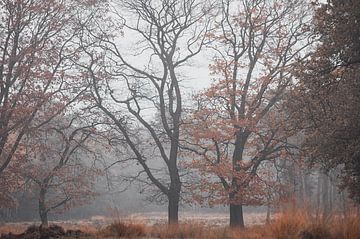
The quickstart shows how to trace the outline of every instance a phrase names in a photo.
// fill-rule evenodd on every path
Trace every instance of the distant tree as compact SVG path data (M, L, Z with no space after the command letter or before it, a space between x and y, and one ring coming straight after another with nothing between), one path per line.
M124 33L131 32L131 36L138 40L136 46L131 53L133 57L126 55L119 45L118 37L114 40L107 37L109 32L104 31L100 36L95 36L94 31L89 32L93 40L87 42L84 38L84 45L90 44L95 41L100 42L100 48L104 51L105 57L92 51L88 51L88 57L91 61L86 68L93 84L93 94L97 107L103 112L118 131L128 146L132 158L142 167L135 175L140 178L143 174L147 179L141 179L154 185L166 199L168 203L168 217L169 223L178 223L178 212L181 188L181 181L178 163L178 158L181 119L183 112L183 93L181 71L182 66L202 50L209 24L207 15L211 8L211 2L192 0L166 0L162 1L136 0L126 0L119 3L117 10L130 17L125 19L121 17L114 23L122 25ZM161 121L156 121L159 115Z
M194 152L192 165L203 177L200 186L215 199L214 203L230 205L230 225L236 227L244 227L242 205L264 204L264 197L268 194L266 188L270 185L276 185L274 181L266 181L264 175L271 173L276 167L276 159L288 156L291 147L288 138L294 134L284 124L288 116L280 109L281 101L285 93L293 84L292 68L296 62L302 60L309 45L309 23L311 19L311 7L304 1L267 1L263 0L251 1L233 1L227 0L222 1L221 18L217 23L217 30L207 33L212 42L211 46L216 52L214 63L209 67L216 78L213 85L196 96L197 108L188 119L188 149Z
M48 227L48 214L51 212L61 212L74 206L86 203L96 195L93 187L97 176L102 172L96 166L96 160L101 156L99 152L94 152L93 148L96 143L96 124L87 122L85 118L89 116L76 114L74 115L58 116L52 121L35 132L26 135L24 140L27 144L25 158L26 162L22 168L24 177L36 185L34 190L39 193L38 202L38 208L42 227Z
M91 8L97 1L82 1L72 0L68 1L58 0L2 0L0 4L0 135L0 177L1 185L0 198L10 199L8 192L15 188L21 183L17 177L19 166L24 158L22 140L25 134L43 125L61 112L84 92L86 86L75 73L73 61L77 58L78 52L73 42L80 30L79 19L89 17L91 12ZM31 124L41 108L49 101L54 102L37 125ZM0 207L4 206L6 203L1 202Z
M347 0L343 1L337 0L330 0L325 4L320 4L316 10L315 29L319 39L319 44L309 60L298 66L298 76L300 80L289 99L290 107L294 112L294 124L304 130L306 137L303 147L309 158L310 163L320 165L324 171L341 171L342 181L342 187L348 190L351 196L356 202L360 203L360 123L360 82L359 78L360 68L360 2Z

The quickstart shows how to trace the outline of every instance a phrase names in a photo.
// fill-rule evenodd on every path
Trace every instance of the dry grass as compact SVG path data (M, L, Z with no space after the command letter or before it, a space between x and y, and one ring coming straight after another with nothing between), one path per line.
M360 214L358 213L352 213L354 214L347 215L345 219L340 218L334 219L334 221L332 224L330 231L333 236L333 238L340 239L360 239Z
M74 228L70 228L64 225L65 229L78 229L94 235L92 238L102 239L105 238L145 238L176 239L194 238L199 239L360 239L360 213L355 213L349 214L345 217L341 216L335 216L325 219L314 216L310 213L303 210L290 210L281 214L269 224L265 225L254 226L240 230L236 230L225 227L212 227L193 222L176 226L160 225L147 227L142 222L125 222L118 220L103 229L96 230L90 227L82 228L78 227ZM7 225L0 228L0 233L6 233L11 232L16 233L20 233L24 231L26 227L21 226Z
M177 226L175 225L168 225L154 226L148 229L149 233L151 237L163 239L172 238L209 238L207 237L209 234L210 228L207 227L198 223L192 223L190 224L182 224ZM214 230L210 230L213 232L214 234Z
M64 228L64 230L79 230L87 234L96 234L99 230L100 229L92 225L88 224L64 223L59 223L58 225Z
M298 210L292 210L286 212L282 214L275 220L270 224L266 226L266 229L271 237L273 238L280 239L290 239L294 238L300 233L307 228L308 224L312 221L308 213Z
M263 230L269 232L269 238L280 239L330 239L360 239L360 214L357 213L349 215L345 217L341 216L333 216L324 218L320 216L315 216L308 212L303 210L291 210L282 214L270 224L263 227Z
M150 231L150 235L155 238L165 239L170 238L180 239L185 238L210 239L360 239L360 214L353 214L346 217L334 216L326 219L314 216L310 213L303 210L296 210L294 209L281 214L274 220L270 224L258 226L254 226L240 230L236 230L225 227L219 227L213 228L199 224L194 223L190 224L185 224L177 226L170 226L152 227Z
M301 210L292 210L284 213L271 223L267 226L269 233L269 237L276 239L290 239L301 238L328 239L332 238L329 232L329 227L328 223L321 219L312 216L311 213Z
M14 234L20 234L24 232L28 227L30 225L22 224L6 224L1 226L0 227L0 235L3 234L13 233Z
M85 233L90 234L94 234L98 232L98 229L95 227L90 225L71 223L67 223L63 222L65 223L57 223L55 224L60 226L66 230L79 230ZM12 224L7 224L0 226L0 235L2 234L6 234L10 233L15 234L20 234L26 231L27 228L32 225L28 224L14 223L10 223Z
M107 238L111 237L120 238L118 237L125 238L135 238L144 237L146 234L146 229L145 225L137 223L129 222L116 221L111 224L103 229L99 230L96 234L97 238Z
M239 230L231 229L228 227L213 227L201 225L202 224L193 223L191 224L184 224L177 226L155 226L150 229L150 234L151 238L170 239L182 239L187 238L192 239L255 239L266 238L266 234L263 226L255 226L247 229Z

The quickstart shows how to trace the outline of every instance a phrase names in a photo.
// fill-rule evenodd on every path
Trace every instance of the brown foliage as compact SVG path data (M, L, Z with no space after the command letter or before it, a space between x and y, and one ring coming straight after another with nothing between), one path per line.
M359 39L360 33L359 29L360 16L359 18L360 5L359 1L352 1L332 0L319 6L316 15L315 24L320 43L308 61L298 67L299 84L295 89L289 100L290 104L290 111L294 112L294 124L305 131L305 139L303 148L311 163L319 165L327 171L339 168L342 173L343 187L347 189L354 200L360 203L360 156L359 152L360 132L359 118L360 114L360 83L359 79L360 51Z
M275 181L268 168L277 168L277 160L287 158L294 147L288 139L294 134L285 127L287 116L285 112L281 112L281 103L283 95L293 84L292 70L294 63L303 59L304 55L303 51L310 43L306 41L309 33L308 12L312 12L308 4L302 1L222 1L221 9L222 13L222 21L217 24L217 28L208 36L214 43L217 52L210 69L215 78L214 83L207 89L194 97L197 104L186 122L189 146L193 159L190 166L200 174L199 187L190 191L200 191L198 198L201 203L235 205L234 210L238 210L242 205L257 204L263 204L269 201L271 197L270 188L279 189L279 185ZM241 218L241 214L233 218ZM235 224L242 224L241 220ZM237 212L233 215L242 213Z
M1 16L0 33L0 157L0 181L7 180L8 174L19 174L19 167L24 161L24 144L23 139L25 135L36 130L55 116L61 114L63 110L79 98L86 89L86 85L81 79L79 72L74 71L78 53L75 39L81 30L78 25L78 13L86 15L87 7L96 3L96 1L85 1L71 0L66 2L59 0L47 0L27 1L23 0L11 1L0 1ZM6 184L7 189L1 190L0 197L10 199L9 194L20 186L16 180L8 180ZM8 206L4 203L0 203L0 207ZM50 102L52 104L44 106Z
M93 122L91 115L85 110L71 111L64 115L54 117L54 119L31 134L27 134L22 141L27 144L26 153L25 157L26 161L21 167L22 175L27 181L28 188L38 194L38 205L40 218L43 225L47 225L48 221L47 217L49 213L57 212L60 213L73 207L85 204L95 197L94 187L97 177L101 175L101 171L93 162L101 156L97 151L100 150L100 131L96 129L97 123ZM97 144L97 150L93 148L95 143Z

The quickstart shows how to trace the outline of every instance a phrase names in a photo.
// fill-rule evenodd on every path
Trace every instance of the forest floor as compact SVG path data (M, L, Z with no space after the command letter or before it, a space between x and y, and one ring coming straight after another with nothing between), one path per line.
M73 224L69 223L59 224L61 226L53 226L47 231L36 226L29 226L17 224L8 224L0 227L0 239L48 239L52 238L71 239L79 238L86 239L113 239L120 238L133 239L137 238L146 239L183 239L187 238L210 239L258 239L262 238L269 239L360 239L360 214L356 213L348 214L346 217L338 215L324 218L299 210L294 210L280 214L268 224L257 224L247 225L246 229L232 229L222 224L222 219L215 223L216 215L213 220L209 215L209 221L205 221L192 218L186 219L184 217L179 226L169 226L165 223L154 220L155 223L150 224L143 218L135 217L126 220L119 218L112 219L112 221L105 221L109 219L97 217L98 224L90 225L80 222ZM100 221L105 224L100 225Z
M166 212L150 212L148 213L135 213L123 216L117 214L110 217L100 216L94 216L88 219L59 221L50 221L50 225L56 225L60 226L65 230L75 231L78 230L93 234L115 222L120 222L127 224L140 224L146 227L156 227L160 225L167 225L167 216ZM202 225L212 227L225 227L229 221L229 217L227 213L200 213L182 212L179 219L181 225L192 225L190 224ZM22 222L6 223L0 226L0 235L9 233L20 234L26 231L26 229L34 225L40 225L40 221L33 221L29 222ZM265 213L245 213L244 217L246 225L250 226L257 225L265 224L266 215Z

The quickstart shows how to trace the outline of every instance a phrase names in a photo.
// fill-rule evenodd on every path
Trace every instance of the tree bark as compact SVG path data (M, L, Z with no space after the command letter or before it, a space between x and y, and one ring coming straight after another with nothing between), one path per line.
M235 192L229 194L230 208L230 227L237 227L242 228L244 227L244 223L242 206L241 202L236 202L235 196L238 191L239 193L239 187L237 178L236 177L232 179L231 187L234 191ZM240 171L240 167L238 163L242 161L245 145L248 135L249 134L240 131L236 133L235 147L232 158L232 165L233 169L236 173Z
M322 175L322 195L323 213L323 218L326 219L330 213L329 202L329 181L328 177L324 172Z
M242 205L236 204L230 204L230 227L243 228L244 226L243 212Z
M41 227L46 228L48 227L48 213L45 202L46 193L46 189L45 188L41 188L40 190L39 199L39 214L41 222Z
M171 182L168 195L168 221L169 225L178 224L178 214L180 198L181 186L180 176L179 175L176 164L171 164L171 167L169 168L171 180Z
M271 211L270 204L268 204L267 207L266 222L266 224L269 224L271 219Z
M329 176L329 201L328 199L329 203L329 212L332 213L333 211L334 198L333 197L334 188L330 178Z
M345 192L341 192L341 193L342 209L344 218L346 218L347 214L347 201L346 197Z
M318 218L319 215L321 210L321 172L318 172L317 185L317 193L316 197L317 203L316 217Z
M168 208L168 221L169 225L174 225L178 224L178 218L179 200L179 195L173 194L175 195L170 195L168 199L169 199Z

